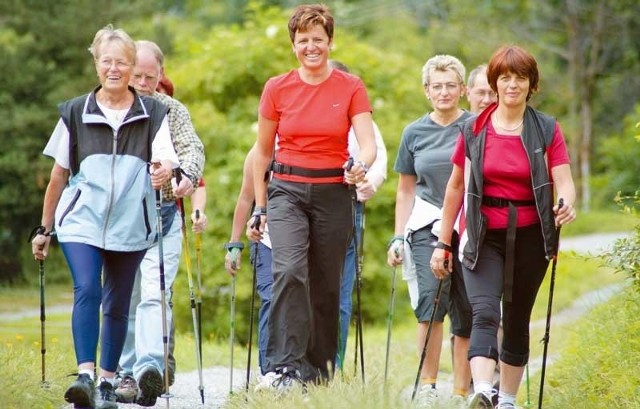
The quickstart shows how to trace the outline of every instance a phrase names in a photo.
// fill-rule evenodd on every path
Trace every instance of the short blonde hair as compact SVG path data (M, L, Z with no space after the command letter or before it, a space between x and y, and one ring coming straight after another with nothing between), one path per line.
M449 71L454 72L457 76L460 83L464 84L465 75L466 71L464 66L458 58L450 55L436 55L428 60L422 68L422 85L428 85L430 81L430 76L433 71L440 71L444 72Z
M136 53L136 47L135 43L125 31L121 29L114 29L113 25L109 24L97 32L94 37L92 44L88 49L96 61L99 57L100 47L109 42L119 42L122 46L132 65L135 65Z

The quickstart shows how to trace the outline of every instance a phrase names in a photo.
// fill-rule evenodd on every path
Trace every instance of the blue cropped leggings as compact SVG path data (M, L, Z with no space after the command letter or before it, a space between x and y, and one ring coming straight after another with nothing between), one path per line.
M127 252L108 251L90 245L79 243L60 243L62 249L70 269L74 284L74 300L72 316L72 328L77 364L96 362L98 339L101 333L101 351L100 368L115 373L126 335L129 307L135 275L146 250ZM100 330L100 307L102 303L102 327ZM104 279L101 275L104 270Z

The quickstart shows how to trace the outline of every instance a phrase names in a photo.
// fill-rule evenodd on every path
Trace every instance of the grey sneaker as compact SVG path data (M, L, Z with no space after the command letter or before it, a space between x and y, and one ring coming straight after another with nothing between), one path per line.
M115 391L117 402L124 403L134 403L139 391L136 380L130 375L125 375L120 381Z
M74 407L94 408L94 382L88 374L79 374L77 378L66 391L64 395L64 400L75 405Z
M96 389L95 400L95 409L117 409L118 407L116 403L116 397L113 386L110 382L106 381L105 378L101 378L99 384Z
M433 387L429 384L426 384L421 386L415 398L417 407L423 409L429 409L437 407L438 396L437 389Z
M163 392L163 381L162 376L159 370L152 366L147 366L142 371L138 380L138 386L139 390L136 399L136 403L141 406L147 406L145 407L154 406L156 403L157 397Z
M466 400L463 396L459 395L452 395L450 399L447 407L450 409L466 409L467 407Z
M467 404L467 409L493 409L492 398L493 392L489 395L480 392L475 394L471 395Z
M296 388L300 388L303 394L307 392L306 385L302 378L300 373L297 369L290 367L285 367L283 368L279 368L276 372L276 374L281 376L273 381L273 387L280 393L286 393L291 391Z
M496 407L496 409L516 409L516 405L510 402L500 402Z

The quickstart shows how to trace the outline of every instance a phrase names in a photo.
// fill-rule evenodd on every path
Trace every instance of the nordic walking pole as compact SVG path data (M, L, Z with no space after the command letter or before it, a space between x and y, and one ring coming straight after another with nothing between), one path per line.
M233 358L234 346L235 324L235 309L236 287L236 277L234 274L232 277L231 295L230 302L230 369L229 390L229 394L233 394L233 364L234 356ZM233 249L237 251L239 250Z
M556 226L556 247L554 250L550 282L549 295L547 313L545 331L542 341L544 345L543 350L543 355L541 373L540 386L538 404L538 409L542 408L544 384L549 338L551 322L552 305L556 271L559 248L559 244L561 225ZM564 204L563 198L560 198L558 204L558 211L562 208Z
M388 373L388 368L390 348L391 335L394 310L395 286L397 267L394 267L392 276L391 285L391 292L389 304L389 312L387 322L387 335L386 348L385 359L384 382L385 387Z
M357 196L356 185L351 185L350 189L352 200L353 230L353 239L355 243L355 247L356 293L356 300L357 304L356 309L357 313L356 320L356 338L354 362L354 371L357 371L358 351L360 354L360 366L363 385L365 382L364 354L361 301L362 273L361 269L363 260L362 255L362 238L358 241L357 232L357 215L356 217ZM349 172L354 164L354 159L350 157L347 164L347 169ZM364 235L364 203L363 205L363 237ZM358 349L358 344L360 348Z
M182 236L183 250L188 280L189 295L194 331L196 360L199 378L199 390L202 404L204 404L204 391L202 365L201 348L201 342L200 329L198 325L198 315L196 311L196 306L193 279L191 271L191 264L190 251L185 218L185 208L183 198L177 198L180 209L180 215L182 224L181 228ZM181 172L179 168L175 174L176 180L176 184L179 185L182 179Z
M258 240L253 243L254 248L252 274L252 289L250 303L250 321L248 345L247 365L246 372L246 383L245 388L248 393L250 378L251 357L252 347L252 342L254 319L254 305L256 289L257 279L258 246ZM258 230L261 223L260 214L254 216L254 221L252 224L251 228Z
M45 325L46 321L45 306L45 277L44 260L39 260L39 279L40 301L40 324L41 334L41 379L42 387L46 388L48 385L46 381L46 348ZM28 242L31 242L36 235L41 235L48 236L56 234L52 232L47 233L45 226L39 226L33 229L29 237Z
M201 232L197 232L195 235L196 268L197 281L196 294L196 302L198 322L198 334L199 338L200 366L202 366L202 299L202 295L201 252ZM200 210L196 208L195 213L196 223L200 218Z
M167 322L166 299L166 291L164 265L163 250L163 227L161 209L161 203L162 199L161 194L161 189L155 190L156 202L157 232L159 263L159 267L161 302L162 328L163 338L164 362L164 381L165 391L160 397L166 399L166 407L169 408L171 395L170 390L168 371L168 333ZM152 166L159 165L158 162L152 162Z
M412 395L411 400L414 401L418 388L422 369L425 360L429 341L431 334L436 311L438 307L439 303L444 280L440 278L435 297L433 309L430 317L429 324L424 344L421 355L416 378ZM447 268L447 260L445 260L445 268Z

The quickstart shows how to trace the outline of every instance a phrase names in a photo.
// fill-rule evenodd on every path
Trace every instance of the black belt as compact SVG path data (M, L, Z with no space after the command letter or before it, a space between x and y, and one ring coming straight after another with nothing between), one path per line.
M535 206L535 200L513 200L487 196L483 196L482 200L482 204L489 207L508 207L508 223L506 237L505 262L504 265L504 297L506 302L511 302L512 298L514 274L514 259L517 219L517 211L516 207L525 206Z
M274 173L314 178L333 177L344 176L344 169L340 168L326 169L314 169L292 166L272 161L270 168Z

